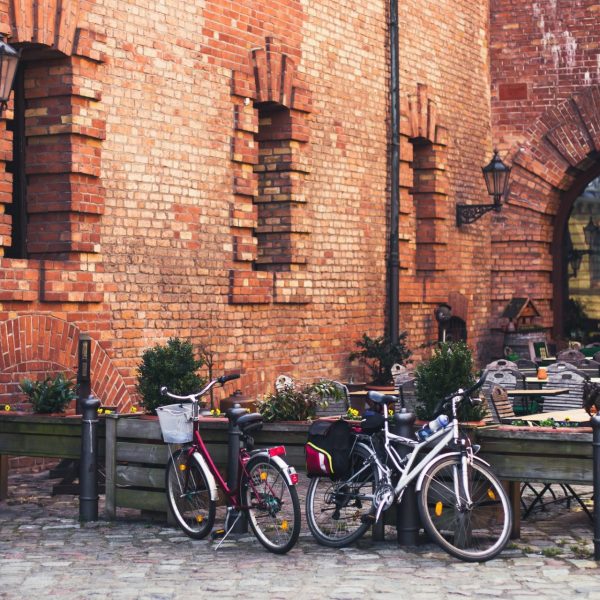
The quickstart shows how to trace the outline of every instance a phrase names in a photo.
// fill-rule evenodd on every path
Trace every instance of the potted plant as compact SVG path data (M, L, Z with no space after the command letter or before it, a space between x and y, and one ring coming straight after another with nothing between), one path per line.
M64 413L71 402L76 399L75 384L73 380L67 378L62 372L53 377L47 376L43 381L36 381L26 378L20 383L20 388L22 392L26 394L33 407L34 412L42 414L60 413Z
M386 336L372 338L365 334L356 343L358 350L351 353L349 356L350 361L358 360L366 366L370 372L371 378L367 385L372 388L376 386L389 387L393 387L393 381L391 369L394 364L405 365L412 353L406 346L406 342L407 332L402 332L399 336L398 341L394 343Z
M431 358L418 364L415 370L415 382L416 410L417 418L426 421L432 420L435 416L435 410L440 400L460 388L467 388L475 383L474 368L472 352L464 341L456 342L442 342L437 345ZM460 406L458 416L461 421L479 421L486 415L486 409L484 405L470 406L472 405L464 403Z
M289 382L281 386L274 392L265 395L263 399L257 401L257 409L263 416L265 422L286 421L305 421L315 418L318 407L326 407L330 401L339 400L344 396L342 390L331 381L323 381L297 388L293 382Z
M137 370L138 378L137 389L142 397L142 405L148 414L156 414L156 408L163 405L172 404L173 400L160 394L160 388L165 385L173 394L184 395L199 391L205 383L205 379L199 376L197 372L205 363L203 358L195 359L192 343L178 338L170 338L165 345L158 344L143 353L141 362Z

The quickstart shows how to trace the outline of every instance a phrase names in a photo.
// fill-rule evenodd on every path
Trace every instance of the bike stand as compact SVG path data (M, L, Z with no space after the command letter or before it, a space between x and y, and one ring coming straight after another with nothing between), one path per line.
M229 517L232 512L232 507L228 507L227 512L227 517L225 522L226 524L226 529L221 539L217 545L214 550L217 551L221 545L233 530L238 522L242 516L243 512L242 511L238 511L237 515L231 524L229 524Z

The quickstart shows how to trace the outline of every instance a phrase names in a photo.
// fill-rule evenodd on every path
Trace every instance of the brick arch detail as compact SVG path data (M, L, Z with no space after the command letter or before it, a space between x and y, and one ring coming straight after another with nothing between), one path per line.
M298 251L310 234L309 210L302 188L302 182L310 169L308 116L312 109L311 95L295 62L282 48L281 44L273 37L266 37L264 46L249 51L245 65L233 72L232 94L233 116L232 157L233 177L233 198L230 211L230 223L233 249L229 299L231 304L297 304L310 302L312 295L312 284L306 269L307 258ZM258 263L265 258L259 258L259 244L257 233L260 229L258 204L262 203L263 213L271 200L260 195L257 167L259 163L259 108L268 103L287 109L286 120L275 138L290 142L287 155L278 157L281 163L275 170L283 175L275 185L279 187L273 207L276 212L283 207L288 211L275 232L261 230L263 236L271 234L289 240L289 264L257 268Z
M76 325L50 315L30 314L0 323L0 399L3 395L9 402L11 395L15 393L17 385L21 379L34 373L63 371L72 376L76 375L77 367L79 338L81 331ZM117 407L121 410L128 409L132 402L124 380L106 353L95 339L91 342L91 363L92 393L99 398L104 405Z
M525 294L535 300L543 319L543 325L551 328L560 311L554 300L559 288L560 266L556 261L562 235L559 230L565 225L556 215L569 213L563 203L574 201L565 194L600 160L600 84L586 88L546 110L528 130L524 140L510 151L509 160L512 164L511 182L505 208L497 215L492 215L492 327L502 327L499 315L512 297Z
M20 42L30 42L42 44L56 49L67 55L71 55L74 47L79 11L79 0L46 0L42 2L38 0L11 0L12 13L14 17L14 25L16 36L13 41Z

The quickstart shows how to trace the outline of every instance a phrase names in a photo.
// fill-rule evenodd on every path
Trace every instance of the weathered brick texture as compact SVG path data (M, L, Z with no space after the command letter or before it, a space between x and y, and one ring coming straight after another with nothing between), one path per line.
M0 1L0 29L29 53L26 72L30 257L0 260L0 395L9 399L23 373L75 369L74 342L82 332L94 338L93 386L103 400L126 408L136 400L136 368L143 350L174 335L187 338L215 352L215 371L241 370L240 386L248 395L266 391L281 372L303 379L361 377L346 358L363 332L378 336L385 331L389 195L389 64L387 3L342 0L251 2L169 0L157 7L112 0L99 2ZM599 145L596 45L592 1L552 14L556 2L441 0L435 3L400 1L401 172L400 183L401 324L413 349L438 337L433 308L445 301L465 320L473 347L484 357L502 304L518 290L534 290L547 322L552 298L550 240L561 193ZM514 176L508 207L459 230L455 226L455 204L489 202L480 169L491 157L494 144L513 162ZM12 197L12 176L2 168L0 180L0 241L9 246L12 225L5 209ZM11 161L11 134L0 119L0 162ZM15 339L15 326L35 337Z

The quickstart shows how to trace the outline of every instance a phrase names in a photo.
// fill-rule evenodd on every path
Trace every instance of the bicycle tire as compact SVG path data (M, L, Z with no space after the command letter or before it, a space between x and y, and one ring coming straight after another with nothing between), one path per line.
M418 505L422 523L426 531L435 542L451 555L468 562L478 562L490 560L499 554L505 547L509 540L512 524L512 517L509 500L499 480L487 465L475 457L469 468L467 480L473 505L469 508L463 505L464 489L461 475L461 461L459 456L445 456L436 460L427 468L418 497Z
M180 528L190 537L196 539L201 539L207 536L214 524L216 508L216 502L211 499L211 493L205 473L192 455L188 455L188 450L182 449L176 452L169 458L165 476L165 484L168 502L172 512Z
M363 466L365 459L371 456L371 452L363 445L356 445L350 456L351 465L349 477L337 481L324 477L312 478L308 488L306 500L306 517L309 528L316 541L322 545L337 548L346 546L361 538L373 523L369 518L374 513L373 500L373 493L377 486L379 479L377 470L372 466L355 479L356 472Z
M276 554L285 554L297 543L301 526L300 504L296 487L289 483L281 467L269 457L264 455L258 455L248 461L241 483L241 493L242 503L246 508L251 529L258 540L267 550Z

